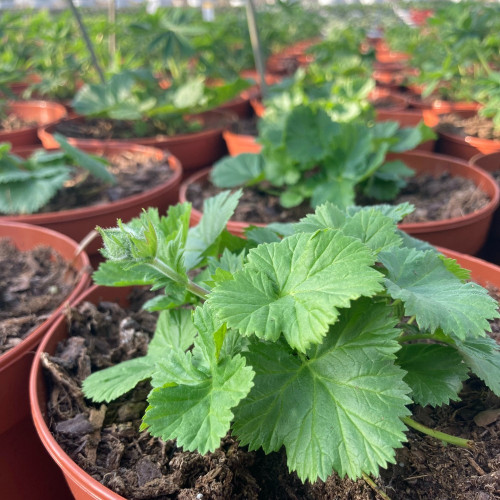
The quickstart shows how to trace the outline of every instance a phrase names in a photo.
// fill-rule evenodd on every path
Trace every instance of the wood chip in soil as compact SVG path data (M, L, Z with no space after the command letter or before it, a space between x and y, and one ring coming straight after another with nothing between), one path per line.
M108 170L116 177L116 184L109 184L81 169L75 169L75 175L65 183L64 188L58 191L54 197L36 213L60 212L60 211L109 203L145 192L167 182L175 174L165 160L159 161L142 153L130 152L125 152L108 157L109 163Z
M481 116L479 114L471 117L465 118L452 113L451 114L441 115L437 130L440 131L457 135L462 137L471 136L483 139L500 140L500 129L495 129L492 120Z
M325 481L302 484L295 473L288 473L284 451L265 455L262 451L250 452L240 446L230 434L224 438L219 449L203 456L177 448L174 441L164 442L138 430L150 387L144 383L118 400L107 405L97 405L85 400L80 389L81 381L92 371L144 354L155 327L156 315L138 309L144 300L138 292L132 300L132 309L124 310L114 303L102 303L97 307L86 302L70 314L71 326L69 339L59 345L54 356L45 358L46 374L50 389L48 408L52 431L56 439L70 457L93 477L117 493L129 499L263 499L325 500L331 499L376 500L375 494L365 482L341 479L334 473ZM425 425L475 441L474 451L444 445L438 441L410 430L407 434L408 441L396 454L396 463L383 470L375 482L394 500L492 500L500 498L500 419L493 415L500 406L500 398L495 396L475 377L465 384L459 401L437 408L412 406L414 418Z
M440 220L470 214L486 206L490 200L486 194L478 188L471 180L459 177L453 177L447 174L436 177L422 174L408 180L408 184L391 204L397 204L405 202L409 202L415 205L415 212L404 219L404 223L415 222L422 222ZM278 196L270 195L262 190L245 188L238 206L231 220L251 223L292 222L296 221L313 211L307 203L288 209L281 207ZM197 210L202 211L204 199L224 191L214 186L209 180L189 185L187 193L187 198ZM359 198L357 203L361 205L375 204L376 201Z
M10 132L26 128L38 127L38 122L33 120L25 120L15 114L9 114L0 120L0 130L3 132Z
M45 321L70 293L76 280L76 272L55 251L48 247L38 247L30 251L20 252L13 244L9 238L0 238L0 355L18 345L31 332L39 325Z

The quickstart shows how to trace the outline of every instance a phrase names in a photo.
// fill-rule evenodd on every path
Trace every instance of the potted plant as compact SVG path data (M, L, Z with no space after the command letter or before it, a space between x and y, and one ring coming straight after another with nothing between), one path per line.
M178 201L178 191L183 170L175 157L157 149L134 144L107 143L85 144L79 149L72 147L61 135L53 136L62 149L48 151L32 149L21 152L26 158L11 154L7 145L2 146L0 161L3 170L0 176L0 192L3 203L0 207L0 220L22 222L44 226L67 235L80 242L99 224L113 224L120 215L126 221L138 215L144 207L156 206L163 210ZM97 257L101 243L96 239L85 248L93 258Z
M9 411L4 412L0 425L0 457L2 464L2 494L12 498L49 498L52 494L62 498L67 497L67 490L61 475L37 439L29 412L28 387L29 372L35 350L43 337L62 310L88 287L90 280L90 263L85 251L77 254L78 246L76 242L57 232L27 224L0 221L0 236L2 247L2 290L1 294L2 310L0 317L1 342L0 349L0 400L4 406L15 400ZM29 470L29 480L25 478Z
M429 246L400 234L395 223L411 209L408 205L343 211L327 203L292 228L283 240L273 231L249 231L246 240L231 241L232 253L226 245L227 235L220 234L239 197L225 193L207 203L206 215L199 227L188 229L189 205L173 207L165 219L152 210L130 224L103 231L107 261L94 276L97 282L123 286L130 283L156 284L167 292L149 301L145 307L162 311L148 353L89 375L83 382L84 394L96 402L86 408L103 420L106 404L135 387L140 380L150 380L152 391L146 387L147 404L141 428L170 444L203 454L219 447L222 439L233 457L238 451L226 434L230 427L240 444L269 453L285 447L288 466L303 481L325 480L335 471L341 477L362 478L380 492L372 476L377 476L379 468L394 460L394 448L401 447L409 426L457 446L472 449L472 441L429 429L413 420L408 406L440 406L456 398L471 369L498 395L499 348L485 332L489 327L487 319L498 317L497 304L480 285L467 282L468 272ZM41 367L53 364L56 344L68 335L62 319L39 349L30 380L33 415L42 440L63 469L74 495L88 494L102 498L121 498L137 486L116 475L110 490L81 470L56 443L46 425L47 413ZM143 482L177 490L187 487L163 481L153 465ZM94 302L100 295L120 298L124 293L95 289L89 298ZM190 481L185 492L194 495L206 491L202 483ZM194 279L187 273L209 263L209 271ZM218 464L224 463L225 485L232 484L220 451ZM178 459L170 461L164 472L176 468ZM64 376L64 369L59 365L50 371ZM187 303L195 308L194 313L182 306Z
M37 133L38 127L55 123L67 116L67 112L64 106L55 102L47 101L10 101L3 104L1 110L2 125L0 131L0 142L9 142L14 147L20 147L28 145L39 144Z
M95 140L119 142L132 142L168 150L181 161L183 168L187 171L209 164L224 155L225 147L221 134L224 128L235 118L231 115L217 111L206 111L227 100L236 93L247 87L248 83L241 79L222 86L206 86L203 78L196 78L180 85L173 85L165 90L161 89L157 81L149 71L124 71L112 76L107 84L98 84L86 85L80 89L72 104L75 111L81 116L62 122L56 126L45 127L39 130L39 136L44 146L49 149L56 147L53 137L53 132L59 132L66 136L73 145L81 145Z

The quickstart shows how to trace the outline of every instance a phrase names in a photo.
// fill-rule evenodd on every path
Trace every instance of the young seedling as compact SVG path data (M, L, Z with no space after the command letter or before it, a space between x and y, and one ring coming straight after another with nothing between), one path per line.
M396 223L413 210L410 205L339 209L328 202L296 224L249 229L246 240L231 236L224 230L241 194L225 192L206 201L200 225L189 229L190 204L175 205L162 218L151 208L135 220L112 229L100 229L105 245L103 253L107 260L93 276L98 284L116 286L147 284L164 292L144 306L161 312L147 355L94 373L83 382L84 395L96 402L110 401L131 390L140 380L150 380L152 388L141 428L165 440L176 439L178 446L203 453L215 450L228 431L251 450L262 448L266 454L285 446L289 470L295 470L302 481L324 479L334 472L353 479L378 474L379 468L394 460L394 449L403 446L407 425L416 426L407 407L412 403L437 406L457 399L463 381L474 371L496 394L500 394L500 358L497 345L486 333L490 328L488 320L499 316L496 303L481 286L468 281L469 273L428 245L399 232ZM466 439L454 442L468 447ZM440 433L439 439L455 440Z

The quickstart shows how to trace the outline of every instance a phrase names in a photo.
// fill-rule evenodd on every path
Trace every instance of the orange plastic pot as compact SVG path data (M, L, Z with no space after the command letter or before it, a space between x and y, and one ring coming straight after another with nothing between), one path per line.
M92 143L88 141L80 146L83 151L102 156L110 156L127 151L134 153L141 153L155 160L166 162L175 174L166 182L142 193L115 201L110 203L55 212L33 214L0 216L0 221L22 222L45 227L62 233L77 241L81 240L98 225L102 227L112 227L116 225L116 221L119 217L125 222L139 215L144 207L157 207L161 213L166 212L169 206L178 202L178 193L182 175L182 168L177 158L171 155L166 156L164 151L154 148L134 144L108 143L96 141ZM96 238L86 248L87 252L94 258L102 246L101 238ZM25 150L24 155L30 152Z
M416 95L408 94L406 98L408 105L413 108L426 110L427 109L433 110L437 114L443 114L459 112L463 117L474 116L481 107L481 104L475 102L461 101L452 101L437 99L430 101L431 102L423 100Z
M382 48L377 48L375 55L376 61L383 64L398 63L405 63L410 60L411 56L407 53L381 49Z
M40 358L43 353L53 354L58 343L68 337L67 323L65 316L60 316L41 343L35 355L31 371L29 383L29 389L31 412L36 431L44 447L62 472L72 494L76 500L124 500L122 496L115 493L97 481L80 468L62 449L52 435L47 425L47 393ZM111 288L94 286L81 296L73 303L76 305L84 301L89 301L95 304L103 300L118 303L123 306L127 306L128 302L127 298L130 292L131 288Z
M494 179L487 173L460 160L422 151L405 153L389 154L388 160L400 159L418 174L425 174L438 175L444 172L448 172L453 176L459 176L471 179L482 190L489 196L490 201L486 207L474 213L460 217L438 221L400 224L399 228L415 237L433 244L471 254L477 253L485 243L493 215L500 202L500 190ZM204 182L210 174L210 169L206 169L193 175L182 184L179 193L179 198L181 202L187 201L187 189L191 183ZM246 228L250 225L261 226L265 225L257 221L240 222L229 221L226 228L232 233L242 237ZM191 215L191 225L197 225L202 216L202 212L192 208Z
M226 142L227 147L228 151L231 156L235 156L244 153L259 153L263 146L256 141L257 138L254 136L246 134L238 134L227 130L223 132L223 137Z
M175 135L171 137L167 136L144 137L140 138L104 140L73 138L68 138L68 142L75 146L80 147L90 144L105 143L115 143L128 144L133 143L169 151L180 161L184 172L190 172L211 164L227 154L226 146L221 133L232 123L236 120L236 115L216 110L190 116L194 120L200 120L206 129L199 132ZM56 149L58 145L53 136L55 129L54 125L42 127L38 131L38 135L45 149ZM86 119L81 116L67 120L73 122L81 122Z
M16 247L23 251L31 249L39 245L47 245L55 250L67 261L72 263L77 275L77 280L71 293L49 317L26 337L20 344L0 356L0 401L3 407L2 416L0 420L0 492L2 498L23 500L38 499L69 498L68 492L60 473L50 459L37 437L30 417L28 383L34 352L43 337L67 304L71 302L88 287L90 279L90 264L88 256L83 252L76 255L78 246L76 242L63 235L48 229L25 224L0 222L0 237L10 237Z
M6 113L13 114L24 120L34 122L38 125L24 127L20 129L11 131L0 131L0 142L9 142L13 147L38 144L40 143L37 133L38 127L44 125L50 125L55 123L67 116L67 109L61 104L49 101L42 101L32 100L30 101L12 101L7 104Z
M500 152L500 140L483 139L471 136L464 136L442 131L438 132L439 138L437 148L438 152L444 154L467 160L468 160L478 154L489 154L497 152Z
M368 99L375 107L377 110L377 100L384 100L388 101L391 105L378 109L382 109L388 111L404 111L407 107L407 103L404 97L400 94L385 88L377 87L371 91L368 97Z
M492 222L486 243L479 255L485 260L500 264L500 208L497 208L493 216ZM487 154L480 154L473 156L470 160L471 164L486 171L491 174L491 173L500 171L500 150L499 152Z
M261 116L262 118L265 112L265 107L261 100L257 99L251 99L250 102L256 116L260 118Z
M489 231L494 213L500 202L500 189L494 179L486 172L459 159L437 154L422 152L391 154L389 159L399 159L419 174L439 175L446 172L453 176L463 177L472 180L477 187L487 194L490 200L486 206L475 212L464 216L437 221L413 223L404 223L399 225L400 229L417 238L428 242L433 245L440 246L468 254L476 254L484 246Z

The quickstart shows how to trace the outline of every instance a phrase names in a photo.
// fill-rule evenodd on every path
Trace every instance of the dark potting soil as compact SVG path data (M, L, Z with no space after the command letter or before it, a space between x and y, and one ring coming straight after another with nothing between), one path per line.
M154 123L145 121L134 121L103 119L85 119L85 121L64 121L55 125L55 131L60 133L67 137L99 139L105 140L112 139L128 139L136 137L152 137L156 136L167 135L165 130L155 127ZM175 133L185 133L192 131L189 125L177 122L175 125ZM197 129L202 129L200 125Z
M76 274L69 264L52 249L48 247L39 247L29 251L21 252L14 246L9 238L0 238L0 355L19 344L25 337L39 325L45 321L70 293L74 285Z
M231 132L238 134L256 136L258 135L258 131L257 124L259 118L257 116L253 116L253 117L245 119L241 118L233 123L231 127Z
M484 207L489 201L489 197L470 180L445 174L438 177L420 175L409 179L408 184L396 199L390 203L395 204L410 202L414 204L416 208L414 212L405 218L403 222L408 223L440 220L472 213ZM306 202L291 209L283 209L279 203L279 197L254 188L255 189L244 189L243 194L232 220L243 222L255 222L267 224L273 222L294 222L313 211ZM201 211L204 199L217 194L222 191L207 180L203 182L190 185L187 192L187 199L193 203L194 208ZM362 205L375 204L373 200L364 200L360 198L357 202Z
M67 137L99 139L127 139L137 137L160 137L171 136L177 134L185 134L197 132L225 126L229 122L223 115L219 116L215 115L207 115L202 122L197 119L188 120L178 119L173 119L169 122L163 123L159 121L135 121L85 118L83 121L75 120L63 121L55 125L55 131Z
M128 197L139 194L165 183L174 175L174 171L170 168L166 160L159 161L141 153L129 152L118 153L108 157L109 163L108 169L116 178L116 184L109 184L94 176L88 174L86 170L78 169L76 175L67 181L63 189L59 190L53 198L36 213L43 213L54 212L109 203Z
M5 132L9 132L17 130L26 128L37 127L38 123L32 120L25 120L21 118L15 114L9 114L0 120L0 131Z
M219 449L203 456L177 448L174 441L164 442L138 430L150 387L145 383L111 404L95 405L84 399L80 384L92 371L144 354L155 326L156 316L139 310L136 295L129 310L124 310L113 303L101 303L98 307L86 303L70 313L71 326L69 340L60 343L54 356L44 358L50 393L48 407L52 433L69 456L93 477L117 493L129 499L190 499L195 500L224 499L340 499L373 500L377 498L372 489L362 480L340 479L335 473L325 481L302 484L294 473L288 473L284 451L267 455L262 452L247 452L230 434L223 439ZM467 450L442 444L436 440L412 430L407 431L408 442L396 452L396 463L381 471L380 477L375 480L379 487L394 500L418 499L461 500L492 500L500 497L500 399L495 396L475 377L464 385L460 401L437 408L412 406L414 418L425 425L475 441L474 450Z
M457 135L464 137L471 136L483 139L500 140L500 130L494 128L492 120L478 115L468 118L464 118L456 114L452 114L440 115L440 121L436 130Z

